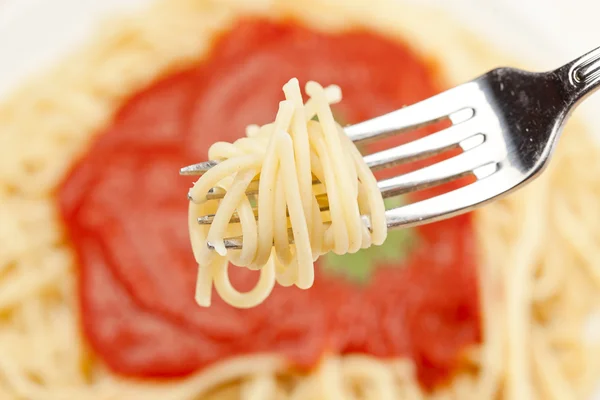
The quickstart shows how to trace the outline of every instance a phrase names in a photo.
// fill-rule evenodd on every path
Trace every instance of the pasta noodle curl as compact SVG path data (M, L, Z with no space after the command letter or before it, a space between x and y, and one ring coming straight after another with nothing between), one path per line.
M220 297L235 307L246 308L256 306L266 299L276 282L284 286L295 285L302 289L311 288L314 280L314 262L319 256L331 251L337 254L353 253L370 246L382 244L387 234L384 203L375 179L358 150L335 121L330 106L341 100L341 89L334 85L324 88L316 82L308 82L305 89L310 98L304 105L298 80L294 78L284 85L285 100L281 102L274 122L261 126L252 125L247 128L247 136L232 143L219 142L212 145L209 151L209 158L220 162L199 178L190 191L189 226L192 247L199 266L196 300L202 306L210 306L213 283ZM229 262L237 266L260 270L260 279L253 289L244 293L237 291L229 281L228 272ZM242 235L242 250L226 249L224 238ZM227 191L222 199L207 199L207 194L214 187ZM198 217L215 214L211 225L198 225ZM257 195L249 194L251 185L258 186ZM209 241L215 251L207 247ZM252 205L256 202L256 215Z

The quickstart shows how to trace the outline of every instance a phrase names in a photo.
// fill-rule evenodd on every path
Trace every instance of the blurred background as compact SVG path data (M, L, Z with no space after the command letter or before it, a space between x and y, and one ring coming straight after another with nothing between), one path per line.
M600 2L596 0L397 0L408 2L432 5L445 9L505 51L542 68L552 68L597 46L600 41ZM0 97L17 84L21 78L68 51L73 44L84 39L97 22L107 14L143 6L152 0L0 0ZM600 122L600 116L593 112L600 106L600 98L585 103L582 111L587 117Z

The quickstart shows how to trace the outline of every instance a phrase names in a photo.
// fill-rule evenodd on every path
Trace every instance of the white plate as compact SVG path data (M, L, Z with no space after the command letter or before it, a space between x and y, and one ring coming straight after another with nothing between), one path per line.
M546 69L551 69L600 45L600 26L596 23L600 12L600 2L595 0L403 0L415 3L433 5L445 9L500 49ZM133 10L153 0L0 0L0 99L29 75L38 71L59 58L93 31L96 23L111 13ZM585 102L578 112L587 122L593 132L600 140L600 93ZM600 389L592 399L600 400ZM600 336L597 328L593 334Z

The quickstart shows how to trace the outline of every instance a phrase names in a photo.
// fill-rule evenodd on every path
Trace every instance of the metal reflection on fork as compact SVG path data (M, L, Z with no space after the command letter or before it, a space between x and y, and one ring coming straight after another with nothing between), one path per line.
M358 145L427 126L448 118L453 123L450 127L402 145L364 156L365 163L374 171L433 156L454 148L461 148L460 154L409 173L378 181L378 186L384 198L432 187L469 175L476 177L473 183L428 199L387 210L386 215L388 229L409 227L437 221L470 211L519 188L539 175L547 166L566 120L577 105L600 86L600 47L551 72L529 72L511 68L498 68L471 81L415 104L367 121L346 127L344 132ZM180 169L181 175L200 175L219 162L209 161ZM239 249L243 245L240 237L225 240L226 248ZM208 196L214 199L221 198L225 192L215 187ZM199 223L211 223L211 216L199 217ZM363 216L364 222L369 226L369 216Z

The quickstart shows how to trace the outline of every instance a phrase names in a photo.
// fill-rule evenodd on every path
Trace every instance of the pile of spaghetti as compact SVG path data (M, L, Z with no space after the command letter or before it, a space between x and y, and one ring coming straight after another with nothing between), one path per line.
M280 103L275 123L261 126L249 126L247 136L232 143L219 142L210 147L209 157L220 162L200 178L190 191L189 229L193 248L199 267L196 300L201 306L210 306L213 281L217 291L223 299L234 306L248 308L261 303L270 293L276 280L282 286L295 285L302 289L310 289L314 280L314 261L321 255L331 251L337 254L355 253L362 248L383 243L387 234L384 203L375 179L358 150L335 121L329 105L341 101L340 87L332 86L325 89L315 82L307 82L306 91L311 98L304 106L298 80L294 78L283 87L286 99ZM260 279L253 289L245 293L238 292L230 283L227 272L230 260L235 265L260 270ZM247 193L248 186L260 175L257 196L258 223ZM243 249L227 252L224 239L242 233ZM205 195L213 188L225 189L226 193L222 201L209 201ZM209 227L198 224L198 219L215 210L214 219ZM322 215L318 197L324 194L327 205ZM287 212L294 245L289 243ZM241 223L229 225L234 212ZM317 178L321 188L313 189L313 175ZM361 216L370 216L369 227L364 223ZM218 257L206 244L211 243Z
M73 247L75 235L68 236L56 200L58 189L71 169L93 143L102 146L107 142L97 138L131 96L166 75L207 59L212 38L223 33L241 18L261 18L262 24L295 21L316 32L312 39L357 30L374 32L390 41L407 42L424 54L436 56L446 85L455 85L497 65L518 64L497 55L490 46L473 41L475 36L444 16L403 5L394 0L353 1L341 0L282 0L254 1L166 0L143 13L117 23L82 50L19 89L0 105L0 400L299 400L378 399L543 400L589 399L600 374L600 351L586 328L600 301L600 149L575 117L566 128L550 167L537 181L507 198L484 207L473 216L479 253L477 274L482 333L480 343L468 348L464 365L433 391L425 390L418 381L415 360L409 357L381 358L364 354L324 354L314 368L298 372L280 353L269 352L227 357L186 376L161 380L135 379L107 368L106 357L120 358L123 349L109 346L101 358L81 329L88 312L115 317L99 327L89 324L84 327L127 349L142 369L148 355L126 346L151 334L160 339L162 353L183 344L148 322L150 312L143 308L134 322L116 312L140 306L122 293L102 285L100 279L88 279L89 287L81 287L81 266ZM122 196L120 183L129 178L134 183L129 195L143 189L154 194L157 205L164 199L160 183L176 180L181 160L163 159L172 175L153 175L155 164L131 165L124 160L127 170L117 170L102 201L118 206L130 200L139 209L147 205L144 196ZM128 225L140 256L146 256L152 250L144 240L151 234L167 241L170 235L185 243L180 254L190 255L185 220L185 197L176 193L184 207L183 228L174 232ZM300 207L308 224L319 214L301 193L308 180L297 167ZM190 315L201 309L209 327L221 320L214 313L216 298L209 309L194 304L192 276ZM160 318L180 306L150 291L144 301L160 305ZM246 242L242 248L252 252L243 262L249 264L271 255ZM125 324L141 330L117 343L112 334ZM93 208L83 219L91 225L102 225L108 217ZM148 102L143 105L147 124L155 109L176 113L181 108L159 109ZM155 142L168 141L173 131L155 129ZM292 274L289 281L305 286L311 279L300 282L299 269L284 269ZM180 259L166 256L158 260L166 271ZM227 151L238 152L238 145L215 147L215 158ZM179 100L163 82L158 89L168 100ZM83 300L95 295L96 307L81 312ZM265 337L248 332L244 344L261 342ZM353 83L365 79L364 70L355 65ZM98 160L99 170L106 172L119 166ZM215 240L229 235L228 228L215 234ZM377 59L373 67L383 67L389 60ZM127 222L136 217L132 212L118 220ZM292 131L298 102L293 101ZM137 267L124 261L125 273ZM351 52L340 55L345 67ZM279 257L295 257L282 248ZM306 42L290 40L301 50ZM247 205L236 209L241 215L249 210ZM231 192L235 182L222 182ZM363 89L354 99L369 96ZM337 243L324 241L322 250ZM347 71L330 67L335 75ZM235 315L241 310L219 309ZM327 56L338 48L327 46ZM352 97L344 84L346 100ZM284 288L286 295L297 288ZM247 26L239 36L247 37ZM264 30L279 32L269 25ZM92 180L90 192L98 185Z

